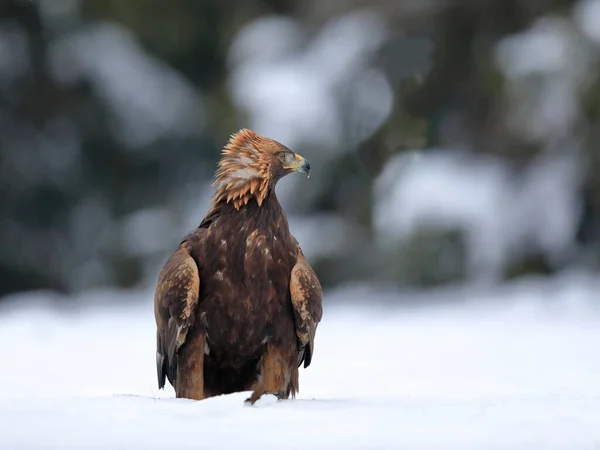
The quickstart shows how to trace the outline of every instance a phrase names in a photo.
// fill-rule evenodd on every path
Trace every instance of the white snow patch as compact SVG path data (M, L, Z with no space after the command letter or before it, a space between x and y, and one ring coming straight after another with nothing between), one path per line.
M538 248L552 259L558 258L573 245L580 205L577 195L578 168L574 161L575 154L543 155L519 175L513 174L505 162L497 158L450 151L433 149L420 153L400 154L390 160L376 181L374 193L374 223L382 245L387 246L393 240L406 238L418 227L424 225L442 230L455 227L466 232L470 273L475 278L497 277L509 258L522 255L524 251Z
M300 395L294 400L263 399L266 407L248 408L243 405L249 391L198 402L173 398L172 387L158 392L155 375L155 332L150 290L141 294L111 293L87 294L89 302L104 301L105 306L81 307L71 312L50 310L47 297L19 295L17 305L0 307L0 352L4 361L0 373L0 447L18 450L48 449L167 448L280 448L283 441L286 448L353 449L437 448L452 449L508 448L513 449L589 449L600 443L600 357L600 314L592 309L600 284L594 276L565 278L561 282L525 283L494 292L469 291L436 293L449 299L463 300L458 304L410 310L376 306L377 295L363 291L326 292L325 315L318 331L313 361L309 369L300 369ZM364 294L370 307L332 306ZM434 299L434 294L409 294L423 304Z
M260 18L244 25L234 38L228 56L232 73L228 84L234 103L249 114L249 127L294 149L308 140L318 149L335 149L344 132L341 115L340 92L344 90L345 101L353 100L353 112L366 120L360 138L368 137L386 118L391 110L392 92L387 80L376 69L367 69L370 55L383 43L387 33L383 20L374 12L362 9L331 20L308 43L299 24L292 19L277 16Z
M272 394L264 394L255 402L253 406L255 407L262 408L274 405L276 404L278 400L276 396Z
M192 85L174 70L145 52L131 32L118 24L108 22L96 24L58 38L51 44L48 62L53 75L60 83L69 84L76 82L83 78L89 80L95 91L107 104L117 119L115 129L117 136L132 148L144 147L167 133L196 134L201 127L204 112L201 96Z
M537 140L546 141L569 134L580 116L579 95L587 89L594 80L589 73L595 73L598 59L597 51L586 45L574 23L568 19L556 17L542 17L534 22L528 30L505 37L497 44L496 53L497 64L506 76L508 82L506 87L510 112L506 114L508 127L521 135Z
M598 45L600 45L600 0L580 0L575 6L573 14L575 21L588 38L594 41Z
M502 39L497 46L497 62L505 74L510 77L516 77L538 73L556 72L566 70L566 65L572 55L569 51L569 37L566 31L564 21L555 19L543 18L535 22L534 26L524 31Z

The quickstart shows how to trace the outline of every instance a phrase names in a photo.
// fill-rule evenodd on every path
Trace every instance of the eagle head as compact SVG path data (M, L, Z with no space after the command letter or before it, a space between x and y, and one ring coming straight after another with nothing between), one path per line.
M247 129L242 129L231 136L227 144L223 149L221 159L218 164L213 185L217 187L213 203L224 201L231 203L237 210L254 198L260 206L268 194L282 177L293 172L302 172L310 176L310 165L307 160L275 140L267 138Z

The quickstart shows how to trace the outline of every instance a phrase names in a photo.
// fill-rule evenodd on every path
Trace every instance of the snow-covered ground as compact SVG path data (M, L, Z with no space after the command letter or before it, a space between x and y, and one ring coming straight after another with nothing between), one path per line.
M122 306L83 308L73 311L51 309L39 294L23 305L0 307L0 448L8 450L33 449L260 449L358 449L497 449L600 449L600 309L594 296L600 286L591 276L546 283L525 283L495 291L458 290L412 296L420 303L442 295L455 298L455 303L436 306L390 309L375 301L399 294L356 289L328 293L328 304L318 334L313 364L306 370L301 369L301 392L297 399L248 407L243 405L247 392L198 402L173 399L173 390L158 391L155 376L155 342L151 294L97 293ZM373 306L351 307L336 300L364 296ZM146 294L146 300L125 306L126 299Z

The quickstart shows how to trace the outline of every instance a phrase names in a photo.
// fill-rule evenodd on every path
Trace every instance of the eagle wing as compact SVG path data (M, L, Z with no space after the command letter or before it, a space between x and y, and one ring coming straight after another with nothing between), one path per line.
M193 244L188 240L184 240L175 252L171 254L160 273L154 297L154 309L157 328L157 352L156 357L158 384L160 389L165 386L165 375L173 386L175 381L177 351L185 341L188 330L194 323L196 307L199 301L200 280L198 263L190 253ZM195 236L194 240L198 241L199 236Z
M314 351L314 342L317 327L322 317L322 288L316 275L304 256L298 245L298 254L296 262L291 272L290 285L291 301L292 301L296 331L299 346L298 367L304 362L304 369L310 365Z

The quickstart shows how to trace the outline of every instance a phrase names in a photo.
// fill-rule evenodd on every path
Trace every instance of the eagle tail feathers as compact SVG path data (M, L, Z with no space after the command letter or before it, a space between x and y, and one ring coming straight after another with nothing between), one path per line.
M159 389L163 389L165 385L165 374L166 376L165 369L165 359L163 355L161 355L157 350L156 357L157 373L158 387Z
M159 389L163 389L165 385L165 381L168 380L171 385L175 387L175 382L177 366L176 344L179 333L179 328L171 318L166 333L157 335L157 351L156 355L157 375Z

